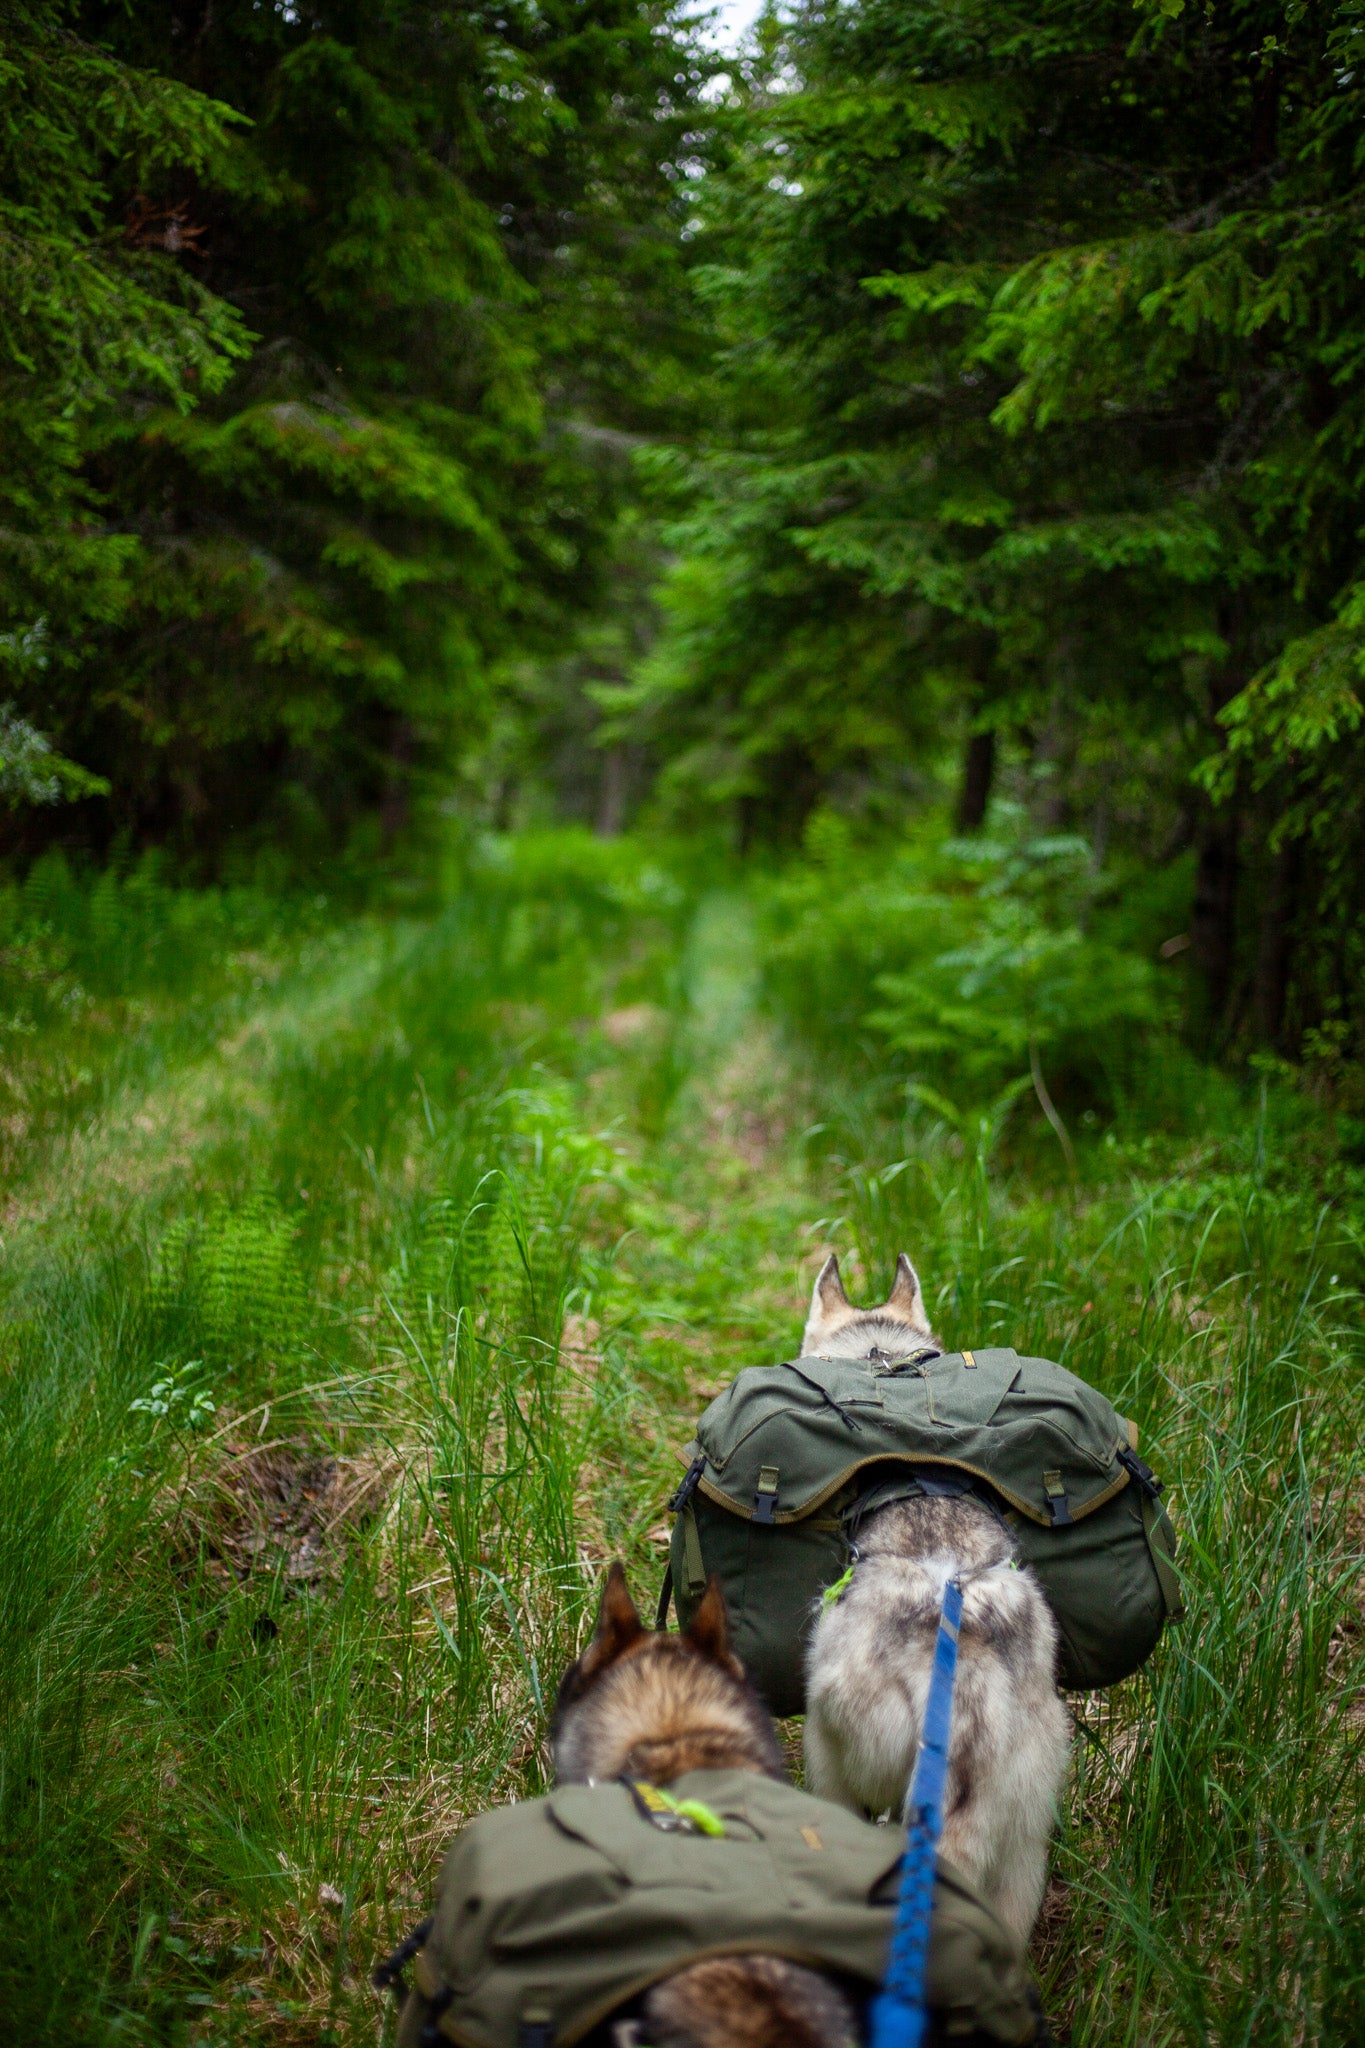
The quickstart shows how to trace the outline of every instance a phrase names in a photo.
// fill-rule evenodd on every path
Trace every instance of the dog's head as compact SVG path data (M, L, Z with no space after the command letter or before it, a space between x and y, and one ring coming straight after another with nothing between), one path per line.
M624 1774L664 1786L689 1770L743 1767L781 1778L785 1775L772 1721L731 1650L725 1606L718 1579L712 1577L689 1627L677 1635L647 1629L639 1617L619 1561L608 1571L593 1639L560 1684L549 1731L556 1777L561 1782L613 1779Z
M882 1305L865 1309L856 1308L847 1300L836 1256L828 1256L815 1282L802 1343L802 1354L854 1359L902 1357L919 1343L938 1344L929 1323L918 1276L907 1254L899 1254L891 1294Z

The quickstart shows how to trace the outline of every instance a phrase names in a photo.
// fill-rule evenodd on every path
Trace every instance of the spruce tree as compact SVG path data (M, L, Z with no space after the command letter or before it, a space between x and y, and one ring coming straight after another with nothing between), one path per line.
M1354 257L1361 126L1354 9L1250 5L1206 12L1039 0L1025 9L812 1L769 29L744 112L747 140L712 207L710 290L727 326L731 402L723 434L672 470L691 502L671 597L672 632L636 681L629 708L672 751L672 774L782 826L854 773L874 792L898 759L913 769L936 726L963 737L962 822L980 818L994 733L1028 758L1040 821L1088 826L1161 860L1197 842L1190 920L1198 1028L1211 1043L1232 1030L1284 1042L1349 998L1363 847L1351 793L1358 665L1359 267Z
M16 592L6 622L51 649L33 703L63 743L110 781L111 797L92 809L90 832L170 839L204 858L265 835L325 849L369 818L396 828L424 765L448 770L487 722L493 665L510 651L554 643L600 593L624 472L610 437L668 407L669 353L681 328L680 200L673 164L702 75L662 3L435 8L394 0L288 7L153 0L135 10L91 0L72 16L78 44L54 5L41 10L13 75L22 96L52 41L175 112L181 148L92 148L81 219L90 247L115 248L126 276L157 278L181 325L151 339L175 370L114 377L98 433L73 427L64 470L99 522L114 584L80 613ZM69 507L46 520L53 544L74 545Z

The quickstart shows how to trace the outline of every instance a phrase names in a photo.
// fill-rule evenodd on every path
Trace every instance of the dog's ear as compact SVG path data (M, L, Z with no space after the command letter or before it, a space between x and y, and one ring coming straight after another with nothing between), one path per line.
M908 1256L903 1251L898 1257L892 1289L885 1306L903 1315L915 1325L927 1331L928 1324L920 1281L915 1269Z
M712 1573L694 1616L684 1633L684 1639L702 1656L721 1665L734 1675L743 1677L743 1667L730 1649L728 1617L719 1575Z
M613 1561L603 1588L595 1632L577 1667L580 1681L585 1683L598 1675L633 1647L646 1632L628 1588L622 1563Z
M814 1323L850 1306L842 1281L837 1256L831 1253L822 1266L814 1284L811 1300L810 1319Z

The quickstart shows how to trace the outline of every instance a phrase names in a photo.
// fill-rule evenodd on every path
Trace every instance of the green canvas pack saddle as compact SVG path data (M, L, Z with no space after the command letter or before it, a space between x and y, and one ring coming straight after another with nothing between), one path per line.
M689 1622L711 1571L721 1577L735 1651L775 1715L804 1712L804 1652L821 1596L848 1568L856 1521L876 1506L920 1492L975 1491L1004 1518L1021 1563L1033 1568L1053 1609L1060 1635L1059 1682L1077 1690L1106 1686L1130 1674L1150 1655L1165 1622L1183 1613L1174 1561L1174 1533L1158 1498L1160 1484L1136 1453L1136 1433L1101 1394L1052 1361L997 1348L878 1362L809 1358L745 1371L707 1407L684 1457L690 1470L670 1505L676 1515L660 1617L674 1592L682 1624Z
M413 1961L413 1980L400 2021L398 2048L450 2042L461 2048L572 2048L657 1981L702 1958L745 1953L777 1954L835 1974L856 1994L871 1992L881 1981L896 1907L903 1829L870 1824L844 1809L752 1772L706 1769L682 1776L667 1791L621 1782L575 1785L476 1817L457 1837L444 1860L433 1919L375 1977L391 1982L401 1961ZM946 2036L1022 2046L1038 2038L1037 2000L1015 1939L965 1881L942 1864L936 1882L928 1978L930 2006Z

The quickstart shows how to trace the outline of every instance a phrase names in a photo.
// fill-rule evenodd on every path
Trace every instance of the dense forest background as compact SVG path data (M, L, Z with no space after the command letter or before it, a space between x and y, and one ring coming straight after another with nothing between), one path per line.
M357 870L451 815L492 827L574 816L609 834L634 821L835 862L846 931L821 942L847 1017L871 1015L880 977L918 978L885 879L931 812L991 843L929 896L985 887L1007 857L1042 880L981 917L994 962L1043 1006L1057 970L1086 1031L1165 1008L1197 1047L1277 1052L1337 1080L1357 1048L1361 976L1362 350L1361 206L1365 20L1358 5L868 0L778 8L731 61L663 0L109 5L10 0L3 59L0 624L9 852L165 850L188 875Z
M1058 2048L1356 2048L1365 2037L1365 811L1365 0L775 0L738 41L672 0L0 0L0 2035L56 2048L349 2048L397 2033L369 1972L429 1907L443 1845L467 1814L546 1787L545 1712L614 1556L651 1603L696 1413L741 1368L788 1355L827 1252L871 1302L909 1250L943 1338L1055 1357L1113 1398L1169 1488L1188 1615L1129 1681L1070 1701L1077 1742L1031 1959Z

